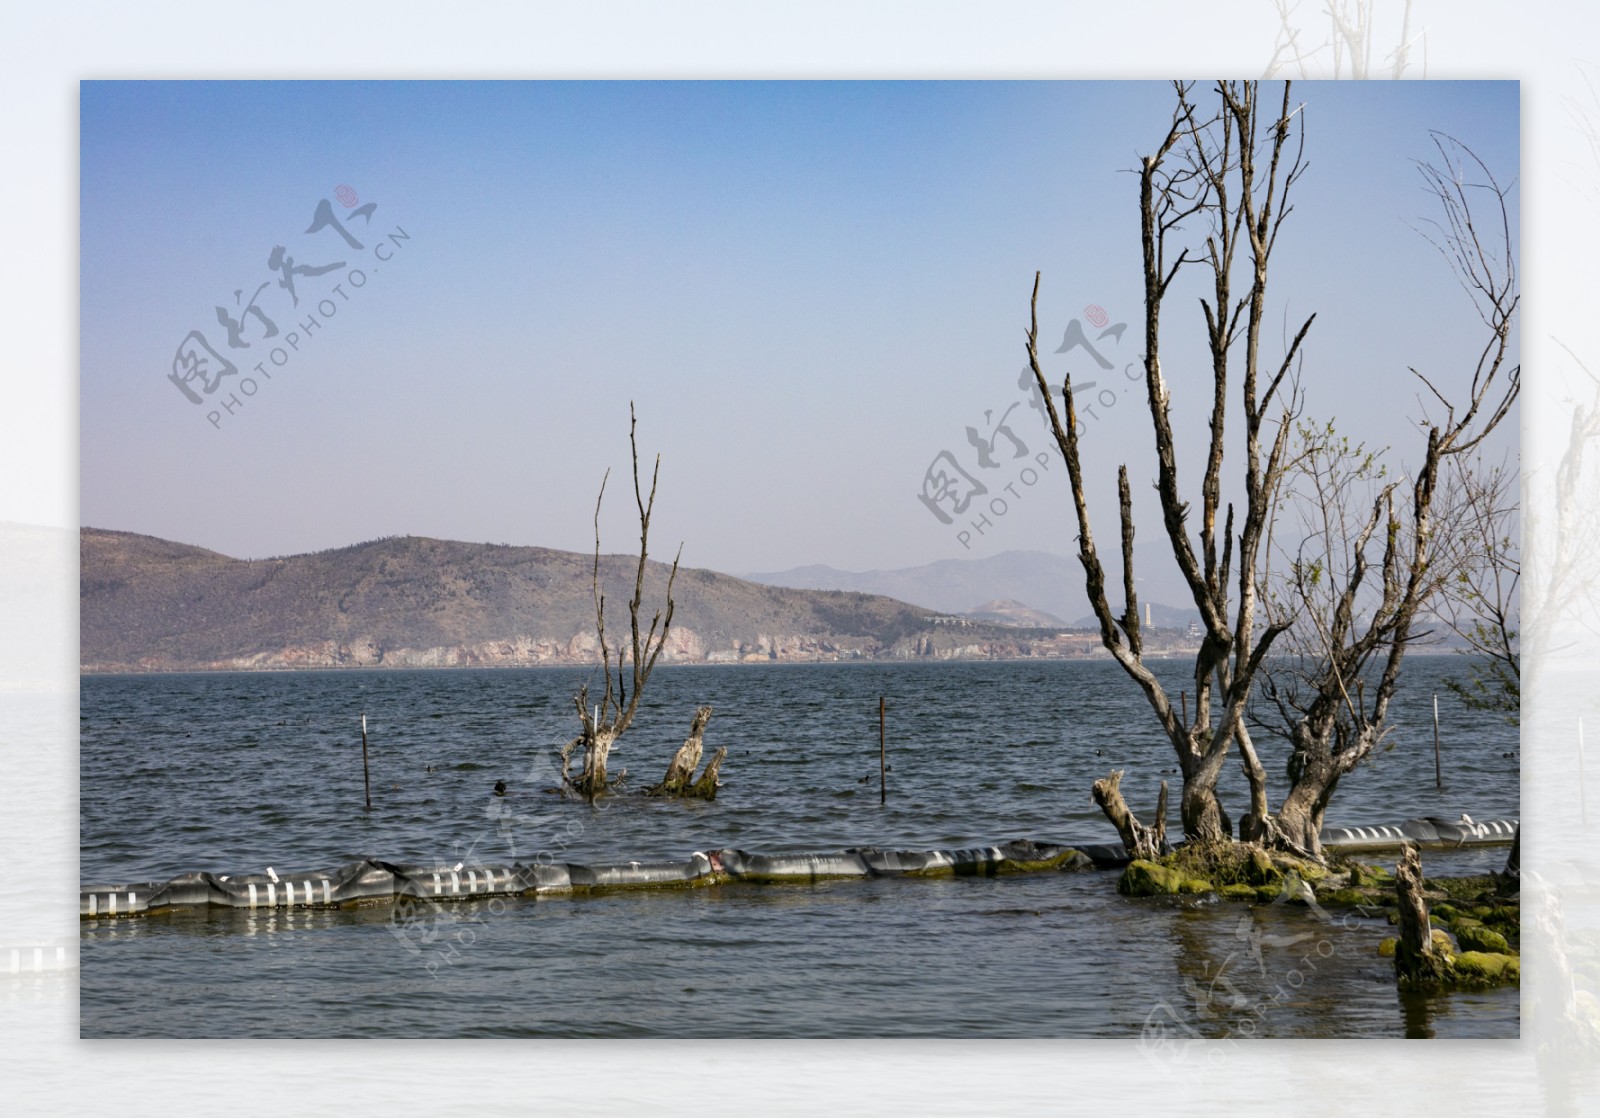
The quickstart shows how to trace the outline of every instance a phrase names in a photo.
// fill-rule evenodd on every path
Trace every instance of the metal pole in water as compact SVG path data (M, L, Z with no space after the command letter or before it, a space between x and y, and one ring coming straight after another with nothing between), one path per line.
M370 775L368 759L367 719L364 712L361 717L362 729L363 764L366 798L366 807L369 811L371 807L370 784Z
M885 698L880 695L880 804L886 804L886 748L885 725Z
M1436 789L1442 790L1442 769L1440 757L1440 732L1437 693L1433 693L1433 715L1436 770Z

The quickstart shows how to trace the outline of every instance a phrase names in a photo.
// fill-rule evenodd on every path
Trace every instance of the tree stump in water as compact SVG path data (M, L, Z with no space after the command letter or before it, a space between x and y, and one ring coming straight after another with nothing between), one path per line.
M714 800L719 786L718 775L727 751L727 747L720 747L707 766L701 776L685 795L701 799Z
M1168 793L1167 781L1162 780L1154 826L1142 825L1128 807L1120 791L1121 770L1114 770L1107 777L1096 781L1092 787L1093 800L1101 808L1120 835L1125 849L1131 859L1156 860L1165 852L1165 822Z
M1396 979L1403 986L1430 986L1447 982L1453 977L1453 969L1449 958L1435 940L1423 891L1423 880L1419 854L1416 846L1406 845L1396 868L1399 920L1399 934L1395 954Z
M661 783L647 790L647 795L687 797L711 800L715 798L718 772L726 754L726 747L719 749L698 780L694 779L694 772L700 761L703 750L703 733L714 709L708 705L702 705L696 711L688 738L675 754Z
M675 754L661 783L648 790L649 795L662 795L671 796L682 795L692 784L695 770L699 764L703 749L702 740L705 727L712 713L712 707L703 704L697 709L691 725L689 736Z

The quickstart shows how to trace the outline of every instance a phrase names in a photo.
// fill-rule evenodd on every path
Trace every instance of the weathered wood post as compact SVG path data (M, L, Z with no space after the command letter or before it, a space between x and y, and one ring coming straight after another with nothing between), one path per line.
M371 807L370 784L370 776L368 756L367 720L364 712L361 716L362 732L363 766L366 797L366 809L370 811Z
M886 804L886 745L885 722L885 697L880 696L880 804Z
M1445 773L1438 757L1438 692L1434 692L1434 789L1445 789Z
M1418 849L1409 843L1403 849L1395 871L1398 906L1398 936L1395 958L1396 977L1401 986L1426 987L1446 981L1452 976L1450 959L1435 940L1424 895L1424 883Z

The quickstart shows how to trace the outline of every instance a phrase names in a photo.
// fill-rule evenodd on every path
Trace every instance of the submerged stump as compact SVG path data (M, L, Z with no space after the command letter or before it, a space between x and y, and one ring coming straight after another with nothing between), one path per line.
M1093 800L1102 810L1116 829L1130 858L1134 860L1158 860L1166 849L1165 824L1168 795L1167 781L1162 780L1154 826L1142 824L1128 807L1120 791L1121 770L1113 770L1107 777L1096 781L1092 787Z
M702 756L704 730L714 710L710 705L703 705L698 708L692 721L689 736L674 756L661 783L647 789L647 795L714 799L718 785L717 776L726 754L726 747L720 748L713 757L698 780L693 776Z
M1398 900L1398 936L1394 954L1397 980L1402 987L1432 987L1449 984L1454 978L1453 960L1446 947L1449 943L1447 934L1436 934L1431 925L1427 902L1423 892L1423 881L1420 858L1416 846L1406 845L1395 871Z

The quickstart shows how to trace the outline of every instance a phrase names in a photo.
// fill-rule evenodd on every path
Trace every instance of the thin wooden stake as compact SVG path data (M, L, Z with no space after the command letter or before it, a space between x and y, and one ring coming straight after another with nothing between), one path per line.
M886 804L886 748L885 725L885 698L880 695L880 804Z
M370 812L371 806L370 783L370 776L368 759L367 716L363 713L361 717L362 729L363 764L365 786L366 792L366 807Z
M1445 773L1438 757L1438 692L1434 692L1434 789L1445 789Z

